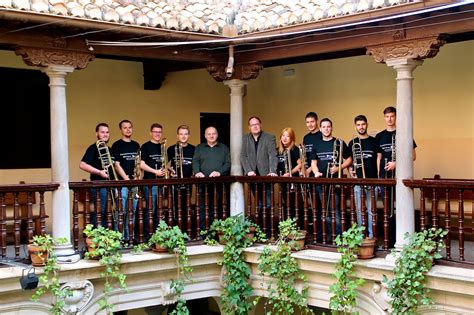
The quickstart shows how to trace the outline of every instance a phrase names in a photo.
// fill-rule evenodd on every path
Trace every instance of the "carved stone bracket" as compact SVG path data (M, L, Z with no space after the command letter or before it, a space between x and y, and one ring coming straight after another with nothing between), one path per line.
M207 65L207 70L212 77L217 81L220 82L233 79L248 80L257 78L260 72L263 68L263 65L259 63L241 64L234 65L234 71L231 77L228 77L225 71L226 64L221 64L213 63Z
M90 53L70 51L55 49L49 49L30 47L18 47L15 52L16 54L21 56L26 64L32 66L40 66L44 67L52 65L61 65L74 67L76 69L83 69L87 67L88 63L94 59L94 55Z
M64 305L61 310L66 314L75 314L83 310L88 304L91 300L93 296L94 292L94 288L92 283L88 280L83 280L85 281L68 282L62 285L60 289L68 288L72 294L64 299Z
M374 282L374 284L372 290L372 296L377 305L385 311L388 311L390 306L390 298L388 295L387 291L387 287L385 283L378 282Z
M438 36L433 36L431 37L398 41L379 45L367 47L367 54L372 55L377 63L385 63L387 60L404 58L411 59L422 59L435 57L438 52L440 47L446 43Z

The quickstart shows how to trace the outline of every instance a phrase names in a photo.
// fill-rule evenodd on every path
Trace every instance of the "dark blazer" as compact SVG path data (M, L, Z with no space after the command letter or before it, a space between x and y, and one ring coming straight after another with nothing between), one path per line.
M244 172L246 176L249 172L253 171L262 176L264 176L270 173L276 173L277 169L277 156L275 140L275 136L271 134L262 131L258 145L258 149L256 153L253 136L249 133L244 135L242 144L241 161Z

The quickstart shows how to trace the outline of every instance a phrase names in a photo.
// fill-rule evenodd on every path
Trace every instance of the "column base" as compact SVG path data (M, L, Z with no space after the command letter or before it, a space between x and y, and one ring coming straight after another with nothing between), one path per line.
M63 264L74 263L78 262L81 258L79 254L76 252L71 244L67 244L63 245L56 245L55 247L57 258L58 263Z

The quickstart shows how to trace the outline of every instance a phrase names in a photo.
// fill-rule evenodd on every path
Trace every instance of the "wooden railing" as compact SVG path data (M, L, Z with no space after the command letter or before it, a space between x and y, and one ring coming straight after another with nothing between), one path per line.
M440 227L446 229L448 233L446 240L446 253L444 258L449 261L474 263L474 258L472 244L470 250L470 256L465 256L466 240L473 241L474 180L454 179L425 179L421 180L404 180L404 185L420 191L420 197L419 218L416 222L416 230L424 230L432 227L436 228ZM452 251L457 247L457 253Z
M47 216L46 212L44 196L46 192L50 192L56 190L60 184L51 183L49 184L27 184L5 185L0 185L0 256L4 258L7 254L7 239L12 234L15 259L20 256L21 237L26 240L22 243L27 243L32 239L33 235L45 233L46 221ZM36 202L36 193L39 193L39 206L35 214L34 205Z

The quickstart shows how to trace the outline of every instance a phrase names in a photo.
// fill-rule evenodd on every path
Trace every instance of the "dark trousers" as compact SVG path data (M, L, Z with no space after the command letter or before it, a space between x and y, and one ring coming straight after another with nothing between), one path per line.
M335 222L336 227L335 232L336 236L342 234L341 225L341 213L340 202L341 192L340 188L333 187L335 200L334 207L332 204L332 197L330 193L330 185L319 185L315 187L320 200L323 201L323 189L325 189L326 215L325 221L326 227L326 234L329 235L329 238L332 239L332 212L335 212ZM317 213L318 221L322 223L322 202L321 206L317 208ZM318 239L320 234L322 240L322 224L318 231Z

